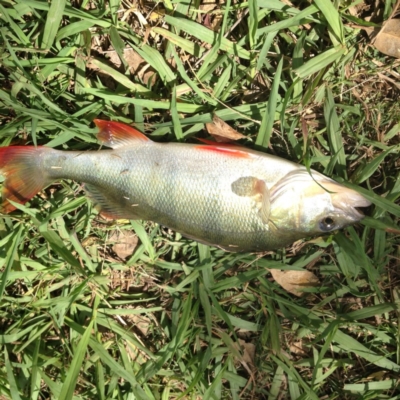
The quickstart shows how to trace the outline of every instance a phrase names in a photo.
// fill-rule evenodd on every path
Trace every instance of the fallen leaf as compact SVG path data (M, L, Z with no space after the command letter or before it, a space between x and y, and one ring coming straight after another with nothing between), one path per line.
M287 291L299 297L303 296L305 289L321 285L318 279L312 272L306 270L302 271L286 270L288 271L281 271L277 269L270 269L269 271L277 283L281 286Z
M218 3L214 0L204 0L200 6L199 9L204 13L210 12L217 8Z
M135 51L131 48L125 48L123 53L125 61L126 61L129 67L129 71L131 74L136 75L147 85L151 79L151 86L154 85L156 78L156 73L148 63ZM116 51L114 50L102 52L107 55L109 61L118 68L120 68L122 63Z
M302 341L301 340L296 342L291 343L289 347L291 355L292 354L293 354L305 357L307 354L305 346L304 346Z
M140 331L143 336L147 336L149 332L150 327L152 323L150 319L147 316L143 315L138 315L132 314L134 315L124 316L124 317L127 321L131 323L134 327Z
M254 344L249 342L247 342L241 339L238 340L238 341L243 351L242 361L246 362L249 366L254 366L255 354L256 349Z
M109 240L110 242L116 244L113 244L112 249L119 258L124 259L132 255L138 243L138 239L137 235L130 231L126 230L116 230L111 233Z
M359 2L354 2L349 8L348 6L348 11L353 17L357 17L359 18L362 13L368 10L369 6L369 5L364 2L366 1L363 1Z
M199 13L197 22L200 23L205 24L203 25L211 29L211 21L212 17L211 12L212 11L217 7L217 4L215 0L204 0L198 9L202 11L202 13Z
M381 381L385 380L385 376L387 375L387 371L376 371L369 375L364 381Z
M211 29L215 32L219 32L220 27L222 23L223 18L223 14L216 14L212 20L210 26Z
M229 142L234 141L245 138L247 137L238 132L226 123L221 119L215 115L214 115L212 123L206 123L206 128L209 134L214 137L217 142Z
M162 7L156 7L156 9L155 9L149 14L148 19L153 22L157 22L162 20L166 13L166 10L161 8Z
M384 24L382 28L378 33L373 41L373 45L374 45L376 49L385 54L393 57L400 58L400 19L390 19Z
M254 374L255 370L255 353L256 349L254 344L243 340L239 338L238 342L233 343L234 349L234 353L238 353L235 358L246 370L249 374L251 379L255 384L255 378Z

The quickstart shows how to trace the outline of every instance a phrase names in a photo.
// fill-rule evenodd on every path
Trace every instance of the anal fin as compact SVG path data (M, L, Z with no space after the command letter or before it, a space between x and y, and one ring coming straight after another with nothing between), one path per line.
M100 188L94 185L89 184L85 184L84 186L88 196L93 202L96 208L100 213L107 218L114 219L140 219L134 212L134 207L132 207L132 211L127 208L126 199L124 198L119 201L113 196L106 193Z

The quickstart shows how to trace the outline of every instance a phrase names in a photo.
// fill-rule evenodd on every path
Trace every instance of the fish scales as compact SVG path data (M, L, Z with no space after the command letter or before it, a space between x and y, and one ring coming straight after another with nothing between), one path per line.
M101 189L118 208L123 218L137 218L156 221L188 236L204 238L221 246L241 249L245 247L262 248L266 241L271 241L270 228L261 221L250 197L239 197L232 192L231 184L242 177L244 171L250 175L266 180L272 185L280 176L276 172L268 174L267 165L262 158L249 160L226 157L216 158L213 153L199 151L196 145L191 146L175 144L169 145L146 142L135 147L122 150L87 152L51 152L44 155L44 168L50 180L65 179L73 179ZM280 175L285 174L294 169L289 162L285 169L281 170Z
M43 147L20 146L0 148L0 171L5 177L2 193L2 212L9 212L16 208L7 200L24 203L51 182L63 179L72 179L84 183L89 195L104 214L110 217L152 220L180 232L184 235L202 242L232 251L264 251L281 247L301 238L333 231L360 220L363 215L356 209L370 204L363 196L314 171L307 171L304 167L283 159L237 146L169 143L165 144L153 142L129 126L119 123L97 120L100 142L113 149L85 152L61 151Z

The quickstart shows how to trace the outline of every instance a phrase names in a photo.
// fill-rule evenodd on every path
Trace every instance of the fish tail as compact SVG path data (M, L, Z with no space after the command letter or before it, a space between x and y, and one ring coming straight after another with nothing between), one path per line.
M8 200L23 204L27 202L46 186L51 182L43 166L43 158L44 154L55 151L53 149L44 147L24 146L11 146L0 148L0 174L4 177L4 181L2 185L0 209L0 213L8 213L16 209Z

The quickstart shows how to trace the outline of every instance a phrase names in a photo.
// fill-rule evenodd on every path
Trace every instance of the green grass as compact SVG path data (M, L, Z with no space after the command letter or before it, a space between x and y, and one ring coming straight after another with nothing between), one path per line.
M270 0L230 1L205 10L198 1L131 2L127 0L89 1L0 0L0 144L44 144L64 150L97 148L93 118L100 118L132 123L158 141L184 141L204 133L204 126L215 114L249 137L245 144L302 163L350 185L357 185L374 204L363 223L331 236L309 240L265 255L228 253L196 243L155 224L136 221L103 222L84 196L79 182L64 181L51 186L10 216L0 216L0 325L0 396L9 399L320 399L400 399L399 377L400 367L400 241L399 230L400 166L398 62L374 49L366 35L350 23L365 24L376 4L362 4L356 16L350 3L319 0L311 3ZM299 299L273 281L269 269L305 269L316 273L322 284ZM116 231L135 231L140 240L135 252L124 261L112 251ZM392 13L393 2L380 0L379 6L385 19ZM135 61L123 49L132 49L141 57Z

